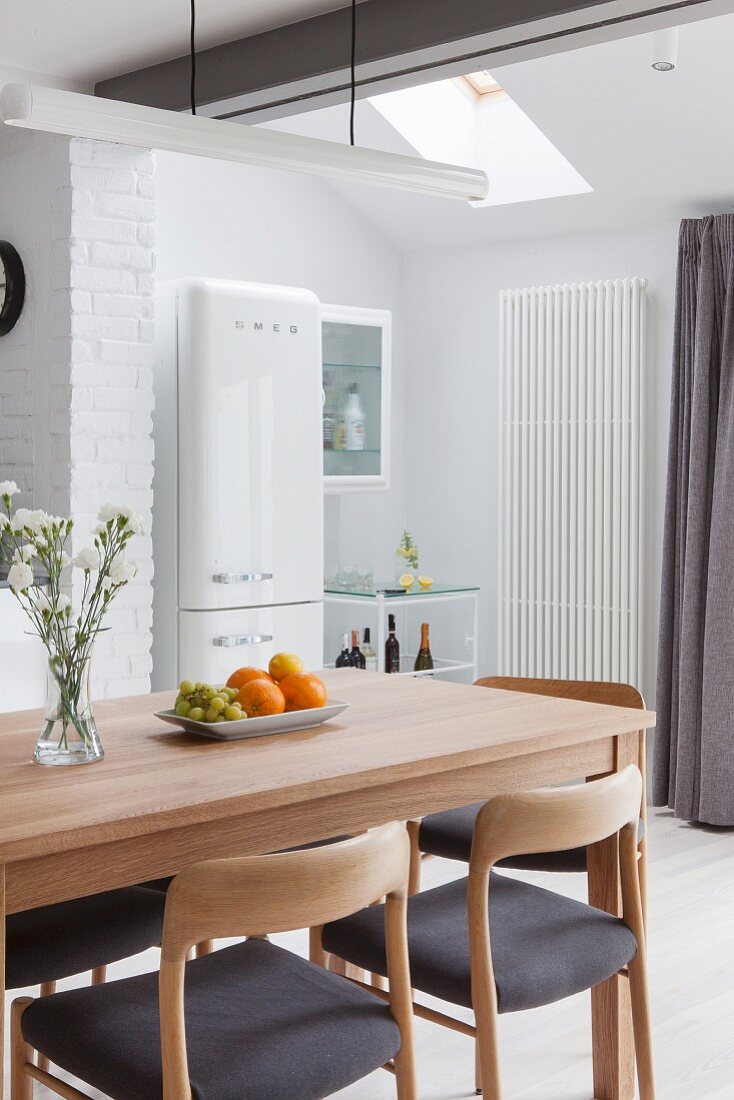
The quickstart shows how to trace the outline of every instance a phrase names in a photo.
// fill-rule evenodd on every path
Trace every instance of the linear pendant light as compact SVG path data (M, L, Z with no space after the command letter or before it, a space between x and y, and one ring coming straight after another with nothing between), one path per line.
M262 129L251 126L121 102L29 84L10 83L0 90L0 117L11 126L108 141L306 173L347 181L371 184L478 202L486 198L490 182L484 171L411 157Z

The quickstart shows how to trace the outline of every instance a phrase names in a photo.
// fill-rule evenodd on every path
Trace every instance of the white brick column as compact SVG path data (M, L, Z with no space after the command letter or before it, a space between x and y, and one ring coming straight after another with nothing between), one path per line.
M154 165L152 152L120 145L77 139L70 141L69 329L70 341L68 466L70 509L75 521L75 550L84 545L101 504L109 502L133 506L150 528L152 511L153 443L152 439L153 377ZM152 609L152 549L150 537L136 538L129 548L139 567L138 577L117 598L105 622L110 629L97 640L93 666L95 695L114 696L142 693L150 690Z

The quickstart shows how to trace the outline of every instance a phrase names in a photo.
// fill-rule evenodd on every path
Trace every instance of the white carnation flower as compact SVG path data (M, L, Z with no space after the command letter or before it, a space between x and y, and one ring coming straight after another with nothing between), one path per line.
M17 562L12 564L7 577L9 587L15 592L24 592L33 584L34 578L33 568L29 564L22 562Z
M62 550L59 556L59 561L62 568L64 568L71 564L71 558L66 552Z
M11 525L8 516L4 513L0 511L0 531L10 528Z
M101 505L98 515L99 524L106 525L107 522L116 520L121 511L119 506L108 503Z
M50 613L52 610L52 606L45 592L39 592L33 601L35 607L43 613Z
M101 583L101 587L103 591L109 591L113 585L113 581L109 575L102 578Z
M29 509L18 509L14 514L12 518L12 528L15 533L22 534L25 530L30 531L33 535L37 535L41 534L43 529L49 527L52 523L54 518L44 511L40 509L33 510Z
M0 496L12 496L18 494L20 491L15 481L11 480L7 480L0 482Z
M114 585L120 585L125 584L133 580L137 572L137 568L135 564L124 559L118 559L111 564L110 571L110 576Z
M75 565L86 572L95 571L99 568L99 553L97 549L88 547L83 549L79 552L74 560Z
M34 545L29 543L26 543L14 551L12 559L13 562L24 563L29 563L36 555L36 549Z

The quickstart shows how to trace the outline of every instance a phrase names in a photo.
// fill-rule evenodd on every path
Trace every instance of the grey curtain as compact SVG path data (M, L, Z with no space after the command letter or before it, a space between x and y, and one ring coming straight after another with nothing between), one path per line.
M679 240L671 414L665 518L656 706L658 715L654 763L654 804L671 806L678 817L720 825L734 825L734 214L682 221Z

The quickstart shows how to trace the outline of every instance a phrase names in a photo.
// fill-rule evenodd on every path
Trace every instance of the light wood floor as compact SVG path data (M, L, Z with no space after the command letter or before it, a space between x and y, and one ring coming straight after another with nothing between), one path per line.
M658 1095L663 1100L730 1100L734 1093L734 831L693 828L663 811L655 811L650 820L650 970ZM504 1081L507 1100L592 1100L588 995L582 995L550 1008L501 1018ZM417 1027L421 1100L453 1100L473 1094L473 1052L470 1040L418 1020ZM394 1079L380 1072L339 1094L338 1100L394 1100ZM425 884L435 885L459 876L461 865L435 859L425 865ZM582 897L583 881L579 876L528 876L522 877ZM305 953L305 936L296 934L276 940ZM137 969L153 969L157 964L156 951L136 959ZM110 968L114 977L134 972L129 963ZM49 1100L51 1093L37 1085L34 1100Z

